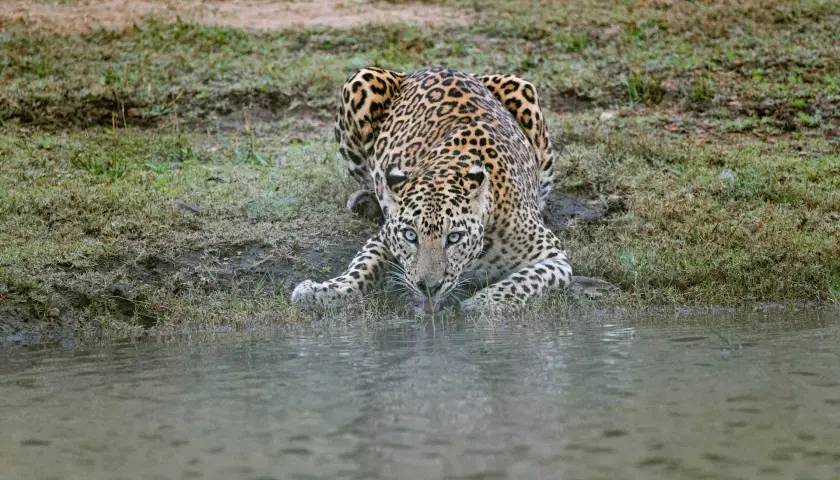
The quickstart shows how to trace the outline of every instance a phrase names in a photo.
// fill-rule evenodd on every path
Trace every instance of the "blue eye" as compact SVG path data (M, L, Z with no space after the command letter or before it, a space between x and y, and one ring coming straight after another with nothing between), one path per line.
M417 235L415 231L409 228L405 228L407 229L402 230L402 234L405 240L409 242L410 243L416 243L417 241Z
M463 232L452 232L448 234L447 239L447 246L452 245L457 243L461 240L463 236Z

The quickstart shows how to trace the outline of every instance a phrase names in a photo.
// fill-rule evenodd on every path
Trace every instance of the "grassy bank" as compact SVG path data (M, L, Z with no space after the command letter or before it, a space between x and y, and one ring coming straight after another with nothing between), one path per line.
M713 305L807 300L836 302L840 296L840 66L838 60L840 9L831 1L718 3L714 4L648 2L611 7L575 2L535 8L528 2L465 10L468 27L445 27L397 25L343 29L321 27L260 33L182 22L141 21L127 30L69 34L44 31L20 22L4 21L0 41L0 317L13 330L43 320L117 332L128 329L196 324L227 324L298 316L285 303L289 285L306 276L322 277L341 268L374 225L343 210L343 202L353 188L336 158L330 123L336 88L353 69L370 64L406 70L428 65L444 65L477 73L515 72L534 81L541 90L560 154L558 188L607 213L596 222L577 222L563 234L578 274L603 277L625 291L608 302L638 306L665 304Z

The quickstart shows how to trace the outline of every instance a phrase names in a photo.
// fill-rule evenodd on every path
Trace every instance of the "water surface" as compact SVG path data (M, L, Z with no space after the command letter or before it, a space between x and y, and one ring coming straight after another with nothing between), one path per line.
M400 321L380 324L320 325L265 334L234 334L77 347L19 347L0 351L0 479L77 479L496 478L642 479L647 478L840 478L840 315L824 312L708 318L689 321L640 319L486 323Z

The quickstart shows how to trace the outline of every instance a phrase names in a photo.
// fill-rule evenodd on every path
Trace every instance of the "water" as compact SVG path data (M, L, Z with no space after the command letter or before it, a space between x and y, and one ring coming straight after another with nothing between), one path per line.
M267 334L235 334L71 348L33 347L0 350L0 479L81 479L506 478L630 479L665 478L840 478L840 315L828 311L670 321L629 319L610 323L595 319L522 324L398 323L317 326Z

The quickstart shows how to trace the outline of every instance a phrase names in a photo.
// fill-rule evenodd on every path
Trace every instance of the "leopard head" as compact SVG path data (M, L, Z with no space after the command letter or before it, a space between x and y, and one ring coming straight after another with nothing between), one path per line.
M419 173L411 178L398 168L393 168L376 184L379 201L385 215L385 222L383 226L384 240L398 263L399 281L412 296L417 305L433 309L439 308L451 298L460 284L461 276L467 266L482 253L484 242L484 236L492 200L488 176L480 164L457 164Z

